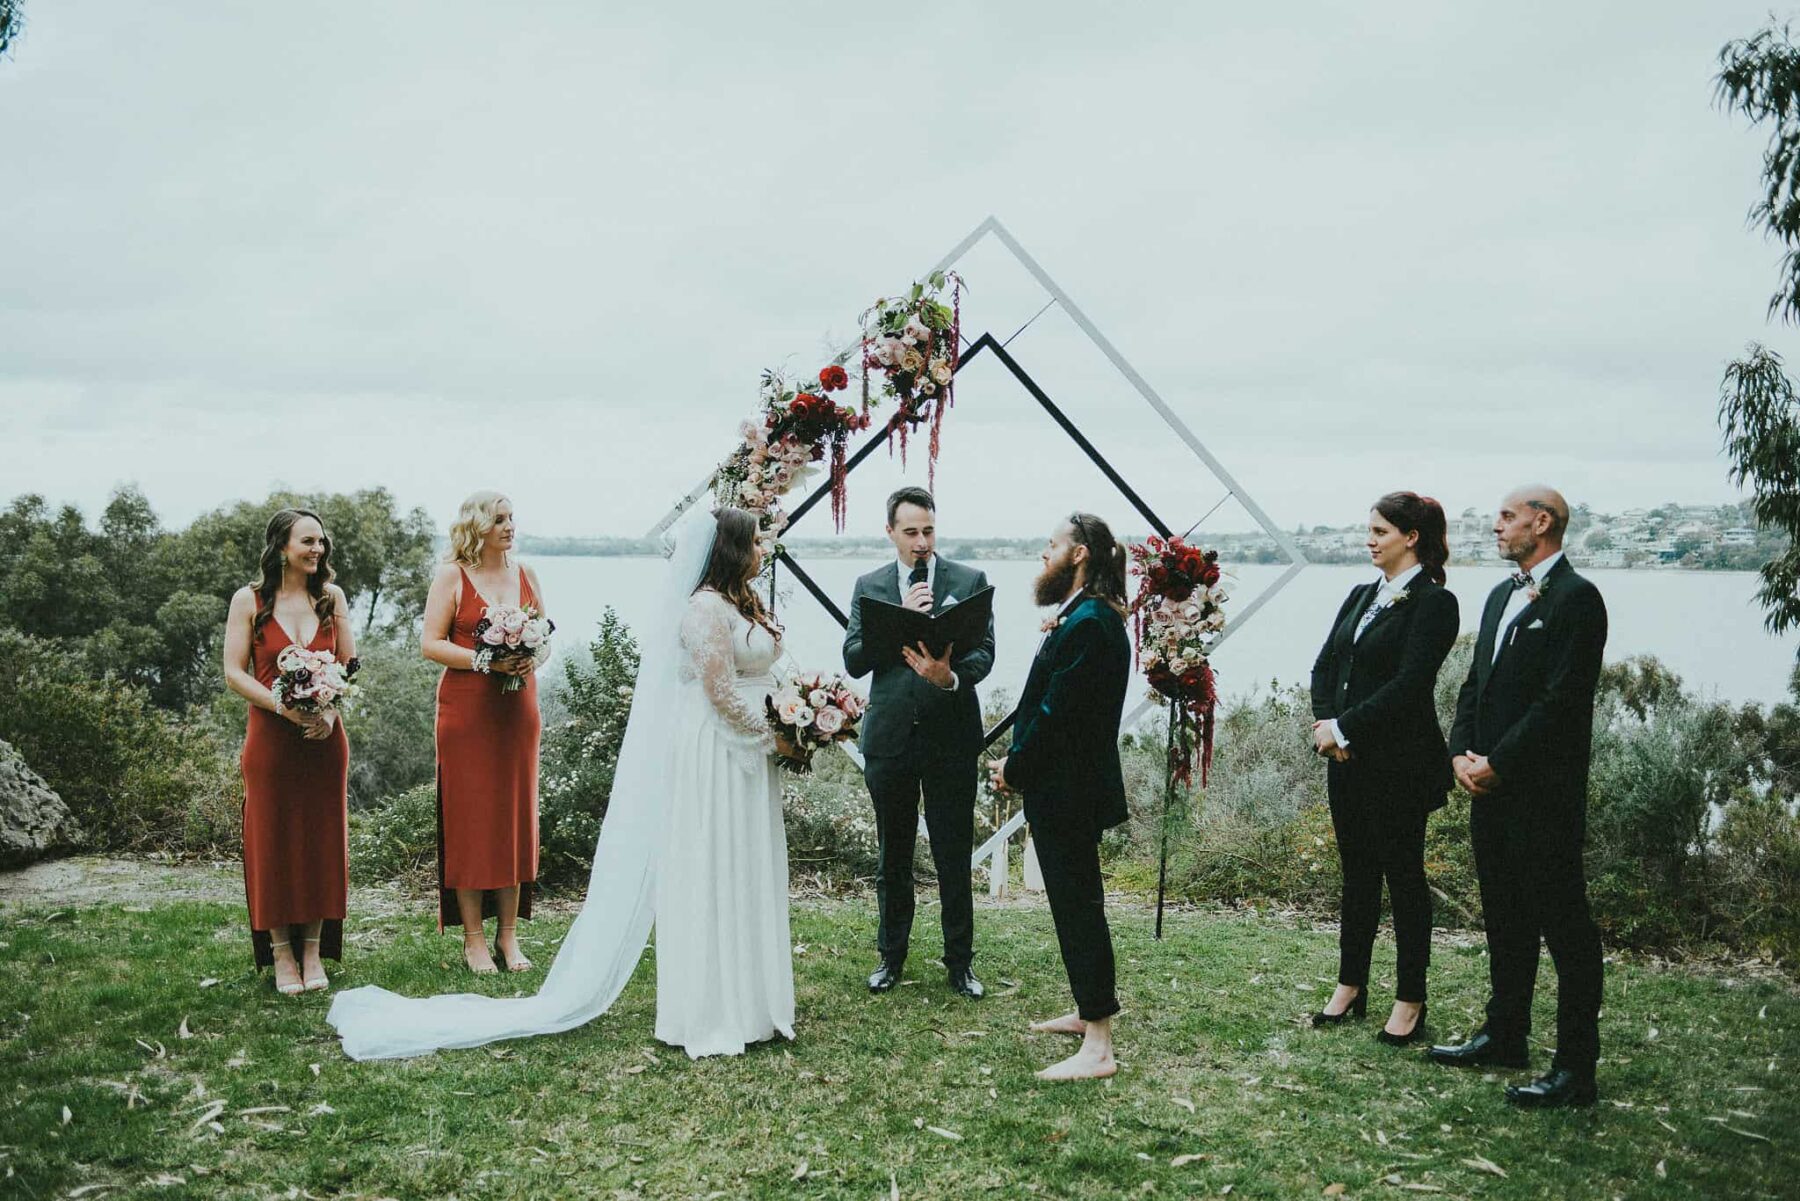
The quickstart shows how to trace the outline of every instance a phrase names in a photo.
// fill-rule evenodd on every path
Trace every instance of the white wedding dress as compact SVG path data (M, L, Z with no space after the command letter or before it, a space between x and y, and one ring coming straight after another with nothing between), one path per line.
M779 776L763 702L775 686L769 671L780 653L780 642L718 594L705 589L691 597L681 628L684 713L675 725L681 742L674 757L667 828L655 890L657 989L656 1037L694 1056L741 1053L747 1044L793 1034L794 1000L788 906L788 868Z
M695 590L711 552L716 523L701 509L682 521L656 603L638 638L642 659L585 900L537 994L519 999L456 993L413 999L373 986L338 993L327 1015L352 1059L396 1058L568 1030L605 1013L633 975L654 924L657 935L657 1037L696 1056L741 1053L749 1043L793 1034L792 958L787 903L787 861L779 782L762 705L780 643L715 592Z

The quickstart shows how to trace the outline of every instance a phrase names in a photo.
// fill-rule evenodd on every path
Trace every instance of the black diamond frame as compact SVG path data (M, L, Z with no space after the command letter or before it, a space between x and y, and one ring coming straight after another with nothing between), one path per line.
M1172 531L1032 377L991 333L984 333L968 345L954 369L957 373L984 352L994 355L1159 535L1170 537ZM778 554L771 575L771 597L774 593L774 573L782 565L841 626L848 626L848 617L784 547ZM862 444L846 461L846 474L853 470L879 448L886 445L899 420L897 415ZM830 496L831 486L829 481L813 491L790 515L784 536L811 510ZM984 745L991 745L1009 731L1016 717L1016 709L986 733Z

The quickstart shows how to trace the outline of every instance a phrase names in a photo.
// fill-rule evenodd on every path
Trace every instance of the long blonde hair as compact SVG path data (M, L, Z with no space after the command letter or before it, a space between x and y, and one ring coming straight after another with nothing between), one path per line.
M465 498L460 505L456 520L451 524L449 532L450 548L443 561L470 567L479 567L485 536L496 524L498 506L503 503L511 504L510 498L495 490L480 490Z

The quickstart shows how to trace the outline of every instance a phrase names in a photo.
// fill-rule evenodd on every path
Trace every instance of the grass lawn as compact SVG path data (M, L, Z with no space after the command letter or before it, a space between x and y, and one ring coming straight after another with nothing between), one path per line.
M652 1040L653 955L610 1015L570 1034L395 1063L356 1064L344 1059L323 1020L329 997L282 998L250 970L240 906L186 901L0 912L0 1197L167 1196L617 1197L1350 1196L1794 1198L1800 1190L1800 998L1789 983L1630 963L1608 965L1600 1106L1588 1112L1512 1112L1496 1078L1441 1068L1372 1041L1391 994L1392 948L1378 953L1376 1001L1365 1024L1315 1033L1302 1020L1330 992L1336 935L1257 915L1179 912L1159 945L1142 908L1114 909L1122 994L1119 1076L1104 1085L1044 1085L1030 1073L1066 1052L1065 1040L1025 1034L1027 1020L1063 1011L1068 1000L1046 910L998 906L977 910L977 969L992 991L978 1004L953 996L934 963L935 909L922 905L907 984L886 997L870 997L872 901L801 903L794 914L800 1040L697 1064ZM413 994L474 987L505 994L521 979L475 981L460 966L458 938L436 935L426 906L357 923L336 987L374 981ZM1438 945L1430 1027L1445 1038L1472 1027L1486 976L1480 947ZM546 965L568 915L530 923L527 950ZM1539 999L1537 1062L1547 1064L1554 995Z

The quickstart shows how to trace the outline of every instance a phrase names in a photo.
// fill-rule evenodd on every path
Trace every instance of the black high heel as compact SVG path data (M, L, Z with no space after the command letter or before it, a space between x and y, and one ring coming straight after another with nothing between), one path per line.
M1367 993L1365 988L1357 994L1345 1011L1335 1014L1319 1012L1312 1015L1311 1023L1314 1028L1340 1025L1352 1018L1360 1020L1366 1016L1367 1000Z
M1428 1003L1422 1002L1415 1022L1411 1030L1403 1035L1396 1035L1389 1032L1384 1028L1376 1033L1377 1041L1389 1046L1402 1047L1409 1045L1420 1039L1424 1030L1428 1007Z

